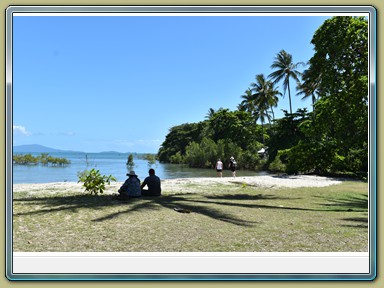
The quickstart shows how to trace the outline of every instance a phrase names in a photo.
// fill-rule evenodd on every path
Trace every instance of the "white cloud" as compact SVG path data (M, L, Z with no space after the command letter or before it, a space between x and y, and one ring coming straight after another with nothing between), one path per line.
M24 126L14 125L13 126L13 132L19 134L26 136L30 136L31 134Z

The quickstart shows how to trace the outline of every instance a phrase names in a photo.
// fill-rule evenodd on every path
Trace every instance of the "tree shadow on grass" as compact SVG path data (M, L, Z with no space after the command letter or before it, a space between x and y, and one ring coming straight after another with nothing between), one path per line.
M368 218L364 217L352 217L350 218L344 218L340 220L343 220L350 223L349 224L341 225L344 227L359 228L364 229L368 229Z
M241 226L254 226L257 222L242 219L236 215L223 211L220 206L247 208L281 209L296 210L311 210L302 208L286 207L275 205L264 205L257 203L261 200L283 200L288 199L292 200L294 198L279 197L272 195L268 195L260 194L256 195L244 194L231 194L202 196L192 193L180 193L178 194L164 195L160 197L151 197L133 198L126 201L118 201L111 195L94 195L86 194L58 196L59 195L47 196L16 198L13 201L22 205L29 205L34 206L33 210L25 212L19 212L14 214L15 216L30 215L41 215L63 211L69 211L76 214L80 209L91 209L96 210L115 206L125 208L115 212L111 211L108 215L91 220L94 222L99 222L113 219L120 215L137 211L143 211L158 210L164 207L175 213L173 209L177 208L199 214L221 221Z
M365 195L357 196L350 196L342 198L327 198L318 196L317 198L319 198L326 201L326 203L319 204L324 207L325 207L325 211L342 212L367 212L368 210L368 197L369 196Z
M150 210L158 210L163 207L171 209L172 213L178 213L172 210L177 207L191 212L200 214L217 220L241 226L252 226L258 222L245 220L216 208L211 205L208 207L200 205L196 205L195 197L190 194L182 194L164 195L160 197L151 197L133 198L126 201L118 201L111 195L99 195L97 196L87 194L83 195L57 196L15 198L13 202L23 205L40 206L41 208L31 211L14 213L15 216L36 215L42 215L50 213L54 213L60 211L68 211L75 213L82 209L93 209L95 210L113 206L126 207L126 209L110 213L106 216L91 220L94 222L99 222L112 219L120 215L137 211Z
M15 198L13 202L23 205L31 205L35 209L25 212L19 212L14 214L15 216L30 215L41 215L63 211L69 211L76 214L80 209L91 209L96 210L115 206L124 208L115 212L111 211L108 215L91 220L94 222L99 222L113 219L122 214L131 213L137 211L143 211L158 210L162 208L167 208L175 214L174 208L180 208L184 210L200 214L221 221L241 226L254 226L257 222L245 220L233 214L224 211L219 207L257 208L264 209L285 210L308 211L367 211L368 199L359 197L352 197L336 199L321 198L327 202L319 205L327 207L324 210L277 205L263 204L259 202L262 200L296 200L301 198L293 198L264 194L259 194L255 195L249 194L198 195L193 193L182 193L178 194L164 195L160 197L150 197L134 198L127 201L118 201L111 195L100 195L96 196L88 194L57 196L59 195L48 196Z
M242 219L232 214L223 211L212 206L197 205L197 203L204 204L221 204L219 203L210 203L187 198L185 193L182 198L176 194L177 195L169 195L158 197L149 198L145 197L136 202L130 203L130 200L127 201L128 207L124 210L109 214L109 215L92 220L94 222L99 222L112 219L122 214L130 213L135 211L152 210L158 210L164 207L169 209L174 213L178 213L173 209L177 208L192 213L200 214L216 220L225 222L240 226L254 226L257 222Z
M72 212L76 212L80 209L84 208L99 209L103 207L108 206L115 205L111 201L111 195L100 195L96 196L88 194L81 194L77 195L53 196L29 197L19 198L13 199L13 203L19 203L23 205L38 205L42 208L31 211L18 213L14 213L14 215L29 215L42 214L67 210Z
M254 195L256 194L223 194L219 195L212 195L206 196L204 197L208 199L219 200L296 200L301 199L303 198L283 197L274 195L260 194Z

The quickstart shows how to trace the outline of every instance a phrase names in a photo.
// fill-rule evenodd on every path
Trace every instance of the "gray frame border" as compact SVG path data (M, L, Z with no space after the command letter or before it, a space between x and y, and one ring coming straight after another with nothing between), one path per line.
M5 54L6 65L5 69L6 81L6 106L6 167L5 171L6 187L6 249L5 253L6 267L6 277L10 280L115 280L178 281L183 280L196 281L212 281L225 280L229 281L254 280L264 281L269 280L281 281L294 280L363 280L367 281L376 279L377 273L377 158L377 78L376 74L377 68L377 17L376 8L371 6L287 6L277 5L279 6L10 6L6 9L5 32L6 49ZM13 149L13 74L13 43L13 13L61 13L166 13L256 13L301 13L305 14L316 13L369 13L369 73L368 77L369 81L369 167L369 240L370 274L14 274L12 269L13 265L12 225L13 201L12 155Z

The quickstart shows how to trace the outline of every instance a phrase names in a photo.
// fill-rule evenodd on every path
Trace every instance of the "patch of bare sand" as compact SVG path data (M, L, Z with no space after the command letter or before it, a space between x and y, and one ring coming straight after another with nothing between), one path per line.
M162 190L170 192L179 191L182 187L184 192L189 192L184 189L193 190L188 188L193 187L210 186L215 184L228 185L238 184L257 187L279 188L284 187L290 188L303 187L324 187L341 183L341 180L332 178L308 175L286 176L277 176L266 175L262 176L233 177L213 178L189 178L167 179L162 180ZM32 194L39 193L75 192L83 192L84 190L81 183L71 182L59 182L55 183L22 184L13 184L13 192L27 192ZM111 185L107 185L104 193L109 194L116 193L119 188L122 184L122 182L112 182Z
M336 179L325 177L304 175L292 176L275 176L266 175L262 176L233 177L213 178L191 178L169 179L162 181L162 189L170 191L179 190L181 186L195 185L200 186L216 184L229 185L238 184L263 188L263 187L274 188L279 188L284 187L288 188L305 187L324 187L341 183L341 181Z

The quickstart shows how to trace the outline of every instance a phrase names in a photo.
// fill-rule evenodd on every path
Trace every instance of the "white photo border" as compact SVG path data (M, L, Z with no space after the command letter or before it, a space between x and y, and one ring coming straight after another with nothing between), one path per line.
M237 280L279 280L364 280L368 281L376 278L377 262L377 187L376 179L377 167L376 159L377 153L376 90L377 52L376 9L372 6L165 6L9 6L6 12L6 89L5 93L6 97L6 275L9 280L137 280L173 280L177 281L184 280ZM124 13L132 13L141 16L163 13L170 15L177 13L185 15L202 14L208 15L231 14L245 15L249 13L254 13L272 15L276 14L285 15L289 14L306 15L316 14L335 15L355 15L359 14L368 15L369 27L369 145L369 253L238 253L234 255L227 253L154 253L150 254L140 253L29 253L13 252L13 232L12 228L13 198L12 154L13 136L12 132L13 112L13 65L12 43L13 23L13 17L41 15L44 14L89 16L107 13L114 15ZM245 269L245 273L236 268L231 271L217 271L209 273L193 268L193 272L181 270L165 271L158 272L154 270L149 273L120 273L97 271L87 271L80 273L76 273L68 267L77 261L111 261L126 261L134 258L145 262L147 259L173 262L197 260L197 268L204 260L211 264L213 259L220 261L235 261L239 266L243 262L261 264L257 261L263 261L273 258L286 263L293 263L298 259L309 259L314 262L323 259L332 259L340 265L354 263L352 259L368 267L364 273L352 270L334 273L324 270L320 272L308 270L304 272L273 272L264 271L260 273ZM62 271L48 269L54 263L62 263L67 261L69 266ZM40 261L46 265L43 272L35 269L38 265L30 265ZM303 262L297 265L304 265L309 262Z

